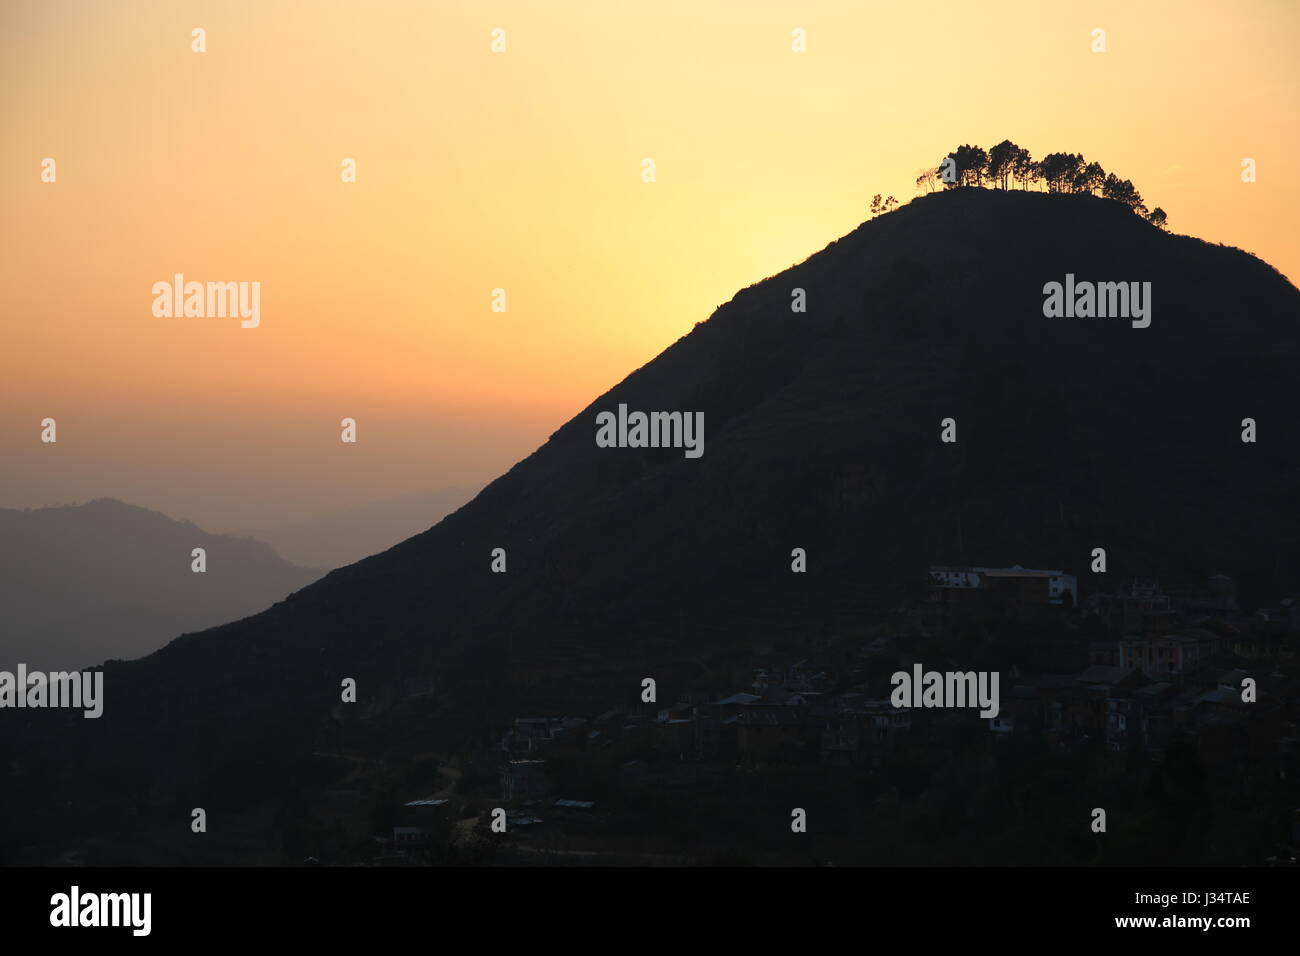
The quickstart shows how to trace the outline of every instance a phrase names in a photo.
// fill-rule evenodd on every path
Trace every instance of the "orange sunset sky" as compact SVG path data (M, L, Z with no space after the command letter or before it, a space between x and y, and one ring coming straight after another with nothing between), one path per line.
M748 285L803 259L861 223L876 192L912 199L916 174L961 142L989 146L1007 136L1033 152L1076 151L1135 183L1149 204L1167 210L1172 231L1241 247L1300 278L1300 125L1300 5L1291 0L1062 2L1012 6L968 2L496 0L154 2L150 0L5 0L0 6L0 256L4 298L0 355L0 507L32 507L113 495L219 531L253 529L407 492L488 481L543 443L554 429ZM180 272L188 279L261 282L261 327L241 330L238 319L154 317L152 284ZM358 420L358 444L339 442L341 418ZM58 420L58 444L41 444L40 421ZM343 158L356 158L357 183L340 182ZM1258 182L1241 182L1242 158L1257 160ZM492 28L506 29L506 53L490 51ZM57 160L57 183L41 182L43 158ZM491 312L491 291L506 289L508 312ZM192 28L206 29L207 52L191 52ZM1107 52L1091 53L1091 30L1106 30ZM656 160L658 182L641 182L644 157ZM807 53L791 52L793 29L806 30Z

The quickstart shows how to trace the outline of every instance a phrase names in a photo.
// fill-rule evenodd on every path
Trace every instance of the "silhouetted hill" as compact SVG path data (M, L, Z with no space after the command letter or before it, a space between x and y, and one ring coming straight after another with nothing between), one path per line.
M11 670L19 661L40 670L88 667L110 658L129 659L153 652L180 632L232 621L263 609L320 576L321 572L288 564L260 541L209 534L193 524L112 499L98 499L82 505L22 510L0 509L0 602L5 626L0 637L0 668ZM207 571L201 574L191 571L191 551L197 547L206 549Z
M270 528L250 530L253 536L270 544L276 552L288 560L308 567L337 568L385 550L396 543L433 526L447 514L466 503L473 495L472 491L457 486L379 500L319 517Z
M1300 445L1296 417L1300 360L1300 293L1266 263L1235 249L1163 233L1114 203L1093 198L971 189L927 196L861 227L780 275L751 286L557 430L544 445L431 530L328 576L255 617L180 638L145 660L106 668L104 719L6 713L10 785L23 822L39 807L44 830L68 835L106 831L139 811L187 826L189 806L272 806L338 703L341 679L357 678L363 708L412 677L433 682L444 708L427 733L447 748L486 740L508 717L533 710L598 709L635 700L641 678L713 651L824 631L894 606L901 587L934 561L1066 568L1089 590L1132 574L1232 575L1248 604L1294 592L1300 579ZM633 410L703 411L705 455L692 461L678 449L608 449L595 446L596 415L623 402ZM1045 319L1042 288L1069 273L1084 280L1153 282L1152 325L1135 330L1126 319ZM1099 545L1110 553L1110 579L1093 584L1088 553ZM793 547L807 548L808 574L789 573ZM959 443L940 443L940 420L957 419ZM1259 443L1239 441L1243 417L1258 419ZM490 551L508 551L508 573L490 574ZM807 314L790 311L795 287L807 290Z

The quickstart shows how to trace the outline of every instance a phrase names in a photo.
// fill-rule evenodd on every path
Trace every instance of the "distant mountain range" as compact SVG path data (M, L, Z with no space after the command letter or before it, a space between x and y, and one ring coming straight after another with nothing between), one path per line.
M1300 292L1267 263L1238 250L1162 232L1117 203L1091 197L960 189L921 198L860 227L795 267L748 288L558 429L543 446L430 530L329 575L258 615L177 640L146 659L105 669L105 716L96 722L56 713L1 715L0 762L16 825L0 841L13 849L36 831L65 840L167 825L183 829L197 795L226 812L263 813L308 778L309 755L338 718L340 681L353 677L368 718L413 682L431 687L442 711L406 733L444 751L483 745L514 715L596 712L636 700L642 676L704 666L715 655L793 635L805 640L887 611L931 563L1063 568L1093 591L1132 574L1231 575L1245 604L1274 600L1300 583ZM1043 286L1066 279L1151 282L1149 328L1121 319L1045 317ZM704 413L704 455L690 459L678 448L597 447L597 414L628 409ZM1092 548L1107 548L1107 576L1088 574ZM808 573L791 574L791 550L806 548ZM1240 441L1244 417L1257 419L1259 442ZM492 549L507 550L507 573L491 573ZM943 419L955 419L957 443L940 442ZM802 289L808 310L791 311Z
M474 492L459 486L382 499L320 517L269 528L249 529L248 534L271 545L282 557L299 565L332 569L344 566L385 550L400 541L426 530L471 499Z
M159 513L111 499L99 499L80 505L21 510L0 509L0 668L11 670L19 662L41 670L89 667L110 659L132 659L152 652L179 634L237 620L266 608L319 577L322 571L290 564L259 540L211 534L188 522L177 521ZM192 571L192 550L204 548L206 569L202 574Z

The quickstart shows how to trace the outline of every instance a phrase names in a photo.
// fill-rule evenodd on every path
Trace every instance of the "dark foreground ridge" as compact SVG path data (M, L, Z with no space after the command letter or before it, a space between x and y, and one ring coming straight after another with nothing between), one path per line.
M329 575L255 617L180 638L146 659L106 666L103 719L46 711L0 712L1 860L20 863L98 845L99 861L280 861L279 828L286 807L330 785L341 773L311 760L349 725L391 728L406 695L426 692L433 708L403 730L405 755L374 745L396 767L421 749L450 755L488 747L515 715L590 712L637 702L642 678L681 675L705 671L732 652L833 636L888 614L931 563L1066 568L1087 588L1090 550L1107 548L1111 581L1152 572L1197 579L1222 571L1241 583L1241 602L1254 607L1298 590L1300 437L1296 416L1300 359L1300 293L1268 264L1238 250L1162 232L1117 203L1092 197L965 189L925 197L859 228L788 271L750 287L560 428L536 451L431 530ZM678 449L597 448L596 415L622 403L632 409L704 412L705 454L690 460ZM1151 282L1152 324L1139 330L1123 319L1044 318L1043 285L1070 274L1082 280ZM224 824L199 838L188 832L191 807ZM999 667L1015 661L975 649L963 663ZM359 703L339 704L342 679L357 680ZM791 549L806 548L809 573L791 574ZM1259 443L1240 442L1242 418L1258 420ZM958 443L940 443L940 421L956 418ZM492 549L507 549L508 573L490 573ZM1033 827L1026 822L1025 862L1037 861ZM791 312L793 289L806 290L807 313Z

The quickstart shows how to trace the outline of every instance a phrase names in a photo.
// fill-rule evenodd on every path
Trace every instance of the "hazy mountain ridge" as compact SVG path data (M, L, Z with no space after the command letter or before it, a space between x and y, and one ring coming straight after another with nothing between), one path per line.
M37 670L87 667L111 658L127 659L153 652L181 631L211 626L253 614L317 578L322 572L285 563L267 544L253 539L211 534L193 524L113 499L96 499L84 504L34 509L0 509L0 603L6 624L0 651L5 667L22 662ZM191 551L199 546L206 550L207 572L191 571Z
M378 500L317 517L274 527L249 530L252 536L267 543L286 560L308 567L337 568L385 550L395 543L427 529L471 499L475 492L461 487L449 487Z

